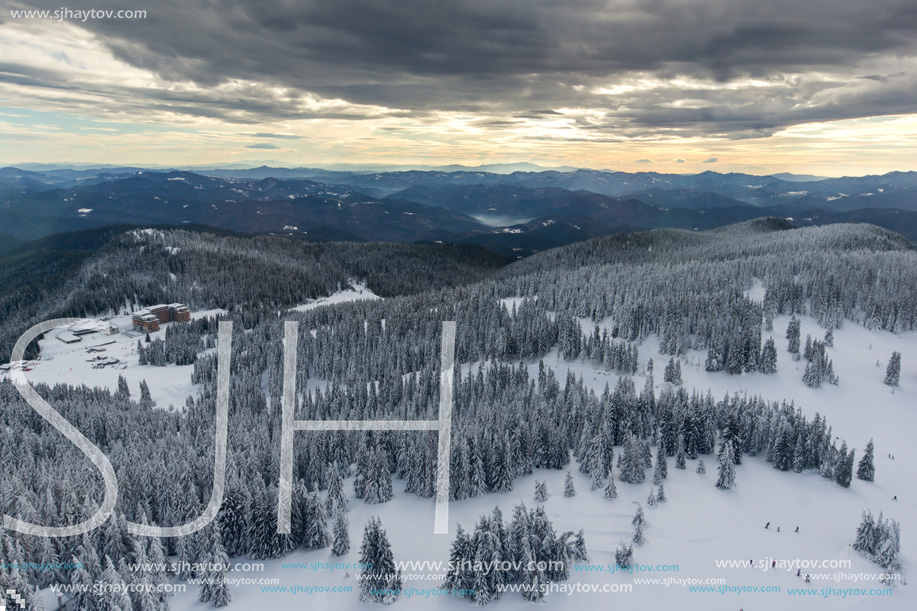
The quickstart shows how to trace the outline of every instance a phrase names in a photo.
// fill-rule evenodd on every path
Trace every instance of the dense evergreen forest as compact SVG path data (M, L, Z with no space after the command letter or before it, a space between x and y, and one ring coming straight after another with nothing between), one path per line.
M29 291L10 289L0 293L1 347L4 351L29 324L63 315L99 315L132 304L182 300L194 309L224 307L234 323L227 493L217 521L188 538L159 540L128 535L125 520L170 526L193 520L207 503L212 487L216 390L216 319L203 319L166 333L164 340L141 347L149 364L194 363L192 378L201 391L176 412L156 408L147 394L132 397L127 390L39 386L39 393L109 456L121 483L116 517L89 536L47 539L3 532L0 547L6 558L84 563L82 572L0 572L0 582L30 594L55 582L137 580L155 584L173 576L128 570L130 564L171 554L190 563L221 557L279 558L298 548L345 547L339 533L348 508L340 487L351 476L357 500L382 504L401 491L430 499L435 495L436 433L326 432L295 436L292 535L276 535L283 320L299 320L297 419L436 419L438 404L440 322L457 320L451 499L512 491L515 478L537 469L580 470L614 503L616 483L664 482L669 457L682 469L686 459L710 456L720 465L717 486L728 490L744 457L759 456L783 472L813 470L847 488L851 484L855 453L837 444L825 417L806 418L794 403L687 390L680 386L680 356L691 348L706 351L708 370L773 372L789 355L761 341L777 314L811 314L828 332L852 321L896 333L917 328L917 254L901 236L868 225L846 225L793 229L781 221L763 220L703 233L663 230L603 238L549 251L512 264L480 250L442 245L310 244L280 238L227 236L184 230L131 230L114 236L70 268L67 277L46 276ZM28 521L58 525L77 523L94 513L103 488L101 479L78 450L52 430L6 382L0 384L0 510ZM585 543L568 532L558 536L538 512L518 507L508 534L501 517L484 518L472 535L458 534L453 554L586 559ZM568 360L584 359L621 377L599 394L571 374L561 378L538 361L555 347ZM355 278L385 298L278 315L280 309L335 291ZM657 365L640 356L640 342L655 333L671 362ZM452 574L451 586L475 585L481 605L497 595L496 583L473 584L467 575ZM550 541L538 550L511 543L514 529ZM119 601L86 595L76 609L113 609ZM500 579L541 583L567 578L560 574L504 575ZM167 609L169 600L137 597L134 608ZM814 369L819 361L819 338L805 355ZM763 302L747 296L757 280L764 285ZM222 592L211 589L203 597L217 605L226 602ZM654 375L668 383L654 391ZM610 332L596 325L610 319ZM318 389L303 392L311 380Z

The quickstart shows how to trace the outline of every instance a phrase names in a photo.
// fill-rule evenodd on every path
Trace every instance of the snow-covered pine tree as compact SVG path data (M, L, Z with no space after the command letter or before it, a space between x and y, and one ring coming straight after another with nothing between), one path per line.
M302 512L303 531L302 546L308 549L319 549L327 547L332 544L332 537L328 531L327 518L322 500L317 492L310 492L301 501L306 511Z
M119 374L117 385L117 389L114 395L116 398L126 400L130 398L130 391L126 380L123 375Z
M634 504L638 505L634 517L632 520L632 524L635 529L635 534L633 535L632 542L638 545L642 545L645 541L644 531L649 525L645 518L642 506L635 501Z
M389 467L389 461L381 447L376 450L369 476L365 482L364 497L364 501L369 504L376 504L388 502L393 497L393 491L391 475Z
M346 554L350 551L349 524L346 513L338 506L334 515L333 524L333 531L332 554L336 556L341 556Z
M667 477L668 472L667 461L665 454L661 447L657 447L656 461L653 478L653 484L660 485Z
M215 582L213 585L213 594L211 599L211 603L214 607L219 608L227 606L231 603L232 597L226 578L225 572L220 571L215 578Z
M327 468L326 481L328 489L325 504L326 515L334 516L340 510L346 512L349 502L344 491L343 479L341 473L341 469L336 461L329 464Z
M248 553L249 545L249 530L248 517L250 510L250 499L236 486L241 485L231 483L226 493L217 518L225 549L229 557L236 557Z
M667 498L664 491L664 485L660 483L656 499L657 503L663 503L667 501Z
M871 438L865 449L864 454L858 465L857 472L857 478L864 481L873 482L875 473L874 458L874 446L873 441Z
M792 430L789 425L785 420L781 420L778 429L777 435L773 444L773 468L788 472L792 466L793 462L793 454L795 445L792 440Z
M884 530L884 540L878 545L878 550L874 556L874 561L886 570L886 574L893 573L899 571L901 567L899 556L900 554L900 526L898 522L894 520L890 520ZM883 582L888 583L892 578L888 577Z
M378 517L371 517L368 521L364 531L360 560L362 566L364 567L360 582L360 600L364 602L374 602L388 604L395 602L399 597L403 581L401 571L396 568L390 543Z
M576 534L571 546L570 553L570 558L575 562L587 562L589 558L584 536L584 532L581 528Z
M722 356L718 350L714 347L710 345L705 362L705 370L708 372L714 372L721 371L724 367Z
M493 450L489 480L491 490L495 492L502 493L512 491L513 487L513 471L511 458L509 454L509 450L510 444L508 440L502 440L498 438L495 441Z
M572 475L570 471L568 471L565 478L564 497L571 498L576 496L576 492L574 484L574 480Z
M154 404L149 387L145 379L140 381L140 397L139 402L140 406L147 409L152 408Z
M834 474L834 481L841 486L845 488L849 488L853 477L853 471L855 450L851 449L848 453L846 449L846 443L843 443L840 451L838 461L835 467Z
M607 486L605 487L604 494L604 498L609 500L613 500L617 498L617 493L616 486L614 480L613 474L609 474Z
M650 492L647 501L647 505L650 507L655 507L657 503L656 498L656 494L651 484L650 488Z
M544 599L544 589L548 582L535 558L535 554L529 539L527 537L522 546L520 557L522 569L523 598L531 602L536 602Z
M634 434L629 433L622 456L620 480L626 483L633 484L643 483L645 480L645 476L641 445Z
M459 523L456 531L456 535L451 548L448 569L444 583L439 587L449 593L459 590L470 590L473 586L473 572L469 567L473 560L473 546L470 538Z
M786 333L786 338L788 341L788 352L794 355L795 360L799 360L800 340L800 322L794 315L789 322Z
M726 444L731 444L734 458L734 463L738 465L742 464L742 451L743 441L741 431L741 426L735 413L731 412L727 421L726 425L723 430L719 452L722 453Z
M101 576L101 594L96 598L99 605L98 609L105 609L111 611L132 611L133 605L131 600L127 592L127 586L122 577L115 568L111 558L107 556L105 558L105 568Z
M862 512L862 519L857 531L855 540L852 545L853 549L858 551L871 558L877 549L877 536L875 520L870 510Z
M629 569L633 563L633 544L626 544L621 540L615 554L615 561L617 566L623 569Z
M683 436L679 435L677 443L675 466L678 469L686 469L686 453L684 441Z
M719 454L719 464L718 479L716 483L716 487L723 490L731 490L735 485L735 464L732 444L725 444L724 451Z
M210 551L206 558L206 567L202 576L201 589L199 600L203 602L209 602L218 607L226 606L231 600L231 594L225 579L225 574L229 565L228 557L222 543L219 529L213 524L209 529L209 543Z
M539 503L543 503L549 498L549 494L547 490L546 481L536 481L535 486L535 502Z
M777 353L774 340L771 336L765 343L762 349L759 365L759 371L765 374L774 374L777 370Z
M900 379L901 357L900 352L894 351L889 359L884 382L887 386L895 387L899 386Z
M680 360L676 360L675 357L671 358L664 371L664 382L668 382L677 386L683 384Z

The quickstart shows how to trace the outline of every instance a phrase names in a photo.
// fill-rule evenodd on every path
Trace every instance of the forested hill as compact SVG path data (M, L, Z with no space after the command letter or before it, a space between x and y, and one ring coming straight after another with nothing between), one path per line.
M767 328L777 314L809 314L827 328L840 327L846 319L896 333L917 328L917 251L900 235L869 225L835 225L794 229L781 219L762 219L702 233L673 230L661 230L601 238L548 251L510 265L500 272L494 291L498 297L537 296L539 308L597 321L610 318L616 326L614 335L636 341L655 333L661 339L664 352L675 355L692 348L708 350L723 363L733 347L750 355L759 349L761 319ZM747 293L758 282L764 294L752 300Z
M162 302L183 302L195 309L219 307L241 312L248 325L268 311L288 307L346 288L351 280L365 281L370 290L385 298L482 281L510 260L475 246L380 243L311 243L280 236L249 236L205 228L179 229L162 226L142 229L116 226L46 237L0 257L0 360L5 361L16 338L28 327L40 321L63 316L96 316L134 304L142 306Z
M46 319L64 316L95 316L127 306L176 301L188 303L194 310L218 307L237 312L247 327L292 305L333 293L354 280L364 281L373 292L384 297L418 294L466 285L464 290L425 297L405 307L428 307L432 300L457 303L490 295L494 297L539 296L538 309L599 320L611 316L618 322L620 335L636 341L650 333L666 334L673 354L691 346L707 348L719 341L725 347L737 331L716 322L727 309L733 321L745 318L749 329L761 321L743 292L757 279L767 287L762 315L807 311L828 326L847 318L896 332L917 327L917 253L903 237L872 225L837 225L796 229L783 219L761 219L706 232L659 230L605 237L550 250L508 265L507 259L473 246L342 243L308 243L277 236L243 236L220 231L161 228L133 229L115 227L58 236L25 246L0 258L0 355L8 355L13 342L27 327ZM870 291L849 291L849 287L870 287Z
M688 261L747 257L786 250L791 258L801 249L813 248L817 251L890 251L913 252L914 248L906 238L894 232L870 224L844 224L802 230L783 218L767 217L702 232L673 229L659 229L634 233L610 235L549 250L515 262L501 271L501 276L508 277L551 270L574 269L587 265Z

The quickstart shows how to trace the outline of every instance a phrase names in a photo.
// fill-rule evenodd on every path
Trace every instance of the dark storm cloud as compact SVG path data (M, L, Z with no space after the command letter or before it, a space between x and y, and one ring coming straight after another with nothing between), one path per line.
M915 76L912 66L917 52L917 4L911 0L488 0L339 0L196 2L165 0L150 4L144 20L90 20L79 25L97 34L117 57L135 66L153 71L166 81L193 82L214 97L176 107L163 89L146 91L151 105L170 104L187 113L249 121L312 116L297 101L308 95L399 111L413 117L444 110L478 113L486 119L550 120L563 108L601 109L606 115L589 128L615 136L649 133L743 137L766 135L794 123L916 111ZM230 100L216 86L236 81L257 83L274 92L266 101L250 95ZM632 78L662 79L670 84L641 89L625 87ZM58 8L60 0L33 0L32 8ZM124 8L112 0L96 0L94 8ZM16 78L17 70L0 74L0 82ZM358 118L359 113L342 112L343 117Z

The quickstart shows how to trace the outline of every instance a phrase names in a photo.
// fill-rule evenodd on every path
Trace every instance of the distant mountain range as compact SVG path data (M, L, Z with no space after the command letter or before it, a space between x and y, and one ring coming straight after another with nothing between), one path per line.
M800 225L865 221L891 229L917 243L917 172L894 172L880 176L830 178L790 175L761 176L707 172L693 175L576 170L513 171L502 174L480 170L412 170L393 172L359 172L303 168L220 168L202 172L162 171L129 167L0 169L0 252L12 250L23 241L63 232L121 223L138 224L206 225L240 232L286 234L313 241L449 242L479 244L506 255L523 256L553 247L615 232L667 227L701 230L765 216L778 216Z

